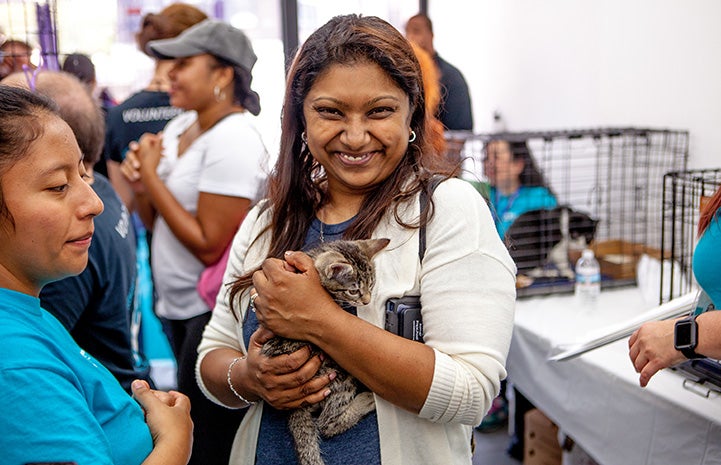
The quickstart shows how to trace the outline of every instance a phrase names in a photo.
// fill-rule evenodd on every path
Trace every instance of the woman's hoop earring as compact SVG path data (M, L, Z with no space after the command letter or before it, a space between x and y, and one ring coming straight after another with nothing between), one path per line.
M305 131L303 131L300 136L303 143L307 144L307 135Z
M216 102L220 102L224 100L225 100L225 95L224 93L218 85L216 85L213 89L213 91Z
M412 130L410 134L409 143L411 143L415 141L416 139L416 135L415 131Z

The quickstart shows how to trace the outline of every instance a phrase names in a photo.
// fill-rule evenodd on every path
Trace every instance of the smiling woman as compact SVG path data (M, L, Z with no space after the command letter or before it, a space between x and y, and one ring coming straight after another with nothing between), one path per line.
M289 410L326 400L334 374L315 376L322 358L328 356L370 390L375 408L351 428L332 437L321 437L319 454L327 463L400 464L437 463L471 465L471 433L498 392L511 335L515 294L515 267L495 230L487 204L467 182L451 178L454 166L447 166L429 142L420 67L410 44L393 26L377 17L349 15L335 17L307 38L291 66L285 95L280 153L270 179L269 198L250 211L233 244L226 276L235 278L230 290L220 295L199 347L198 381L208 397L231 408L250 407L236 435L231 464L277 465L318 463L295 458L288 429ZM376 284L368 304L342 309L323 288L310 256L297 251L339 239L391 238L389 246L375 255ZM386 303L391 299L421 295L424 344L385 331ZM288 355L268 357L260 349L273 334L315 344L324 354L311 353L306 346ZM425 232L425 256L420 259L421 229ZM254 311L248 311L252 295Z
M88 184L80 150L70 127L62 120L49 100L22 89L0 85L0 209L0 339L6 345L0 363L0 389L4 394L0 402L0 447L7 463L74 461L78 463L111 464L185 464L190 453L192 428L187 397L179 393L152 392L145 381L133 382L134 401L104 366L80 348L59 321L40 306L39 293L45 283L80 273L86 266L93 234L94 218L102 212L103 204Z

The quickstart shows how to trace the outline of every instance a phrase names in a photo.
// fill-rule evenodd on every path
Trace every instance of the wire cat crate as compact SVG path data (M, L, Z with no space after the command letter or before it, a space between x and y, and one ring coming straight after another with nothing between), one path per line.
M604 287L634 284L637 262L641 254L653 250L657 255L660 242L663 177L666 172L685 170L687 165L689 133L683 130L638 128L600 128L594 129L477 134L467 137L461 153L463 160L463 177L475 182L483 194L489 191L483 169L484 148L492 140L525 141L531 156L544 176L547 186L554 194L558 203L593 220L595 228L591 244L601 264ZM573 290L573 279L548 270L548 263L539 263L536 268L547 268L542 272L534 271L532 279L528 279L527 268L516 255L521 247L512 237L506 237L507 245L519 268L519 296L566 292ZM526 237L536 237L535 252L537 256L550 258L562 235L558 220L542 218L530 222L524 232ZM580 247L564 243L563 257L567 265L572 265L580 254Z
M701 207L721 185L721 168L670 172L665 175L663 181L662 224L660 241L661 255L663 263L660 269L660 285L659 304L663 303L687 293L698 289L692 270L693 252L697 242L697 230Z

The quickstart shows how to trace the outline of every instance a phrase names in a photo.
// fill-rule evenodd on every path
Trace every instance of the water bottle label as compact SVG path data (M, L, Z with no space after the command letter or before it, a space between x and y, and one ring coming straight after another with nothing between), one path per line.
M591 275L577 275L576 277L576 281L578 284L585 285L590 285L598 283L600 283L601 279L600 275L598 274L595 274Z

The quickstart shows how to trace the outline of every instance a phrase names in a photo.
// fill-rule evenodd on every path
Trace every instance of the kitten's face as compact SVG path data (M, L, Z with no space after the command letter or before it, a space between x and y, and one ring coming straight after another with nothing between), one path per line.
M334 253L328 253L322 257L329 261L319 269L321 278L321 282L337 303L342 304L342 303L349 304L354 306L365 305L370 302L370 295L375 282L374 275L374 270L372 265L366 270L359 269L351 263L342 255Z
M373 263L373 257L389 243L389 239L372 239L368 240L347 241L343 240L324 244L309 252L320 275L321 283L338 304L349 304L354 306L367 305L371 299L371 294L375 281L375 269Z
M578 212L571 212L569 215L569 234L572 239L581 240L585 241L585 245L588 245L594 238L598 222L599 221L593 219L586 215Z

